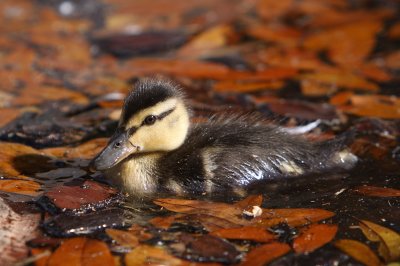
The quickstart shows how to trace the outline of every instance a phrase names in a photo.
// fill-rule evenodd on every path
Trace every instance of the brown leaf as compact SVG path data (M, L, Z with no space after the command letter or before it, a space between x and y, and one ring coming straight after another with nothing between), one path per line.
M284 83L281 81L259 82L247 82L233 81L227 80L225 81L221 81L214 84L213 88L215 92L227 92L231 93L235 92L240 93L248 93L255 92L263 90L277 90L283 87Z
M290 10L290 9L293 5L295 1L291 0L276 1L272 0L258 0L257 2L256 9L258 13L263 19L268 20L278 19L280 17Z
M368 246L360 242L354 240L348 239L341 239L333 243L336 247L356 260L368 266L378 266L382 265L379 259Z
M247 30L247 34L255 38L268 42L274 42L290 47L297 45L300 41L300 39L302 32L295 28L283 26L280 24L277 25L252 23L248 25Z
M280 223L286 223L290 226L295 227L304 225L320 221L331 217L335 215L333 212L321 209L303 209L300 208L296 209L263 209L263 212L261 216L254 219L256 223L254 225L270 227L276 225Z
M138 58L127 62L125 66L131 74L140 75L146 75L157 74L161 73L180 76L184 76L194 78L205 78L218 79L225 78L229 74L230 70L225 66L219 64L189 60L172 60L149 58Z
M379 251L380 255L384 258L386 262L394 262L400 260L400 234L392 230L377 224L371 222L369 221L363 220L360 222L360 226L365 236L370 240L376 242L380 242Z
M98 139L93 139L83 143L78 146L74 147L59 147L42 149L41 151L54 156L57 157L70 158L91 159L97 154L107 145L108 139L106 138L96 138Z
M155 226L156 227L164 229L168 229L171 225L178 217L182 217L182 215L178 214L179 215L175 215L166 217L161 216L152 218L149 222L151 224Z
M310 253L315 250L319 248L332 240L335 236L338 229L337 225L319 224L313 224L308 227L301 230L299 236L295 238L293 244L293 248L296 253Z
M272 233L268 232L265 228L259 227L242 227L238 228L234 228L220 229L216 231L211 232L210 234L216 236L227 239L231 239L250 240L258 242L269 242L275 239L276 238Z
M248 196L244 199L238 202L234 203L235 206L244 210L250 207L257 206L259 206L260 207L263 201L263 196L261 195L252 195Z
M25 243L30 240L36 237L40 218L40 214L19 214L9 207L5 200L0 197L0 248L1 252L0 257L0 261L2 265L13 265L27 256L29 250Z
M375 84L369 81L368 81L361 77L348 71L337 69L324 69L326 70L321 70L315 73L301 75L300 78L309 82L315 82L326 85L331 87L331 90L335 89L335 90L341 87L348 89L354 89L370 91L378 91L379 87Z
M107 245L104 242L97 240L80 237L75 238L67 239L60 247L56 249L49 259L48 266L79 265L86 266L93 265L115 265L114 259L109 250Z
M314 97L324 96L328 96L332 94L337 91L337 86L331 84L323 83L314 80L302 79L301 82L301 90L304 95Z
M384 197L400 197L400 190L391 188L380 187L364 185L365 186L360 186L354 189L354 191L363 195L369 196Z
M395 39L400 38L400 22L397 23L391 27L388 33L388 36L393 39Z
M353 66L363 62L371 52L375 45L375 35L382 29L382 23L377 20L366 20L358 22L343 25L317 33L307 38L304 43L306 48L319 51L326 49L328 49L329 55L332 60L333 61L338 64L344 66L352 65Z
M19 109L11 108L0 108L0 127L2 127L12 121L20 115L20 111Z
M29 155L40 155L39 151L25 145L13 143L0 142L0 173L5 176L8 177L26 179L29 177L23 174L22 175L20 168L17 169L14 162L16 158Z
M132 248L134 248L138 246L139 245L139 241L138 239L132 232L115 229L106 229L106 232L108 236L109 236L121 246Z
M207 56L210 51L211 50L229 45L237 41L239 37L232 26L225 24L221 24L223 25L218 25L206 30L195 37L188 43L182 47L178 50L177 55L186 58L195 58L205 56Z
M163 265L175 266L182 265L182 260L181 260L170 255L163 249L146 245L140 245L133 250L125 256L125 266L139 266L146 265L150 266Z
M277 258L281 256L282 256L290 251L290 246L286 244L277 242L273 242L275 243L271 243L259 246L251 250L246 256L242 263L238 264L241 266L260 266L268 264L268 263Z
M287 223L291 226L300 226L332 217L335 213L321 209L262 209L262 213L261 216L248 220L242 217L243 209L237 206L224 203L191 200L171 199L158 199L154 201L154 203L171 211L190 214L205 214L228 220L230 222L236 225L270 227L283 222Z
M108 186L99 183L94 181L86 180L83 185L79 186L66 186L66 185L55 187L45 193L45 194L55 206L61 209L77 209L82 208L91 204L99 203L108 199L114 196L117 192L117 190Z
M40 184L34 181L28 180L0 180L0 191L9 192L20 194L33 196L37 196L39 194Z
M31 250L31 254L36 258L35 262L35 266L47 266L49 258L50 258L51 252L49 248L34 248L32 249Z
M392 69L400 69L400 51L396 51L392 53L385 57L385 66Z

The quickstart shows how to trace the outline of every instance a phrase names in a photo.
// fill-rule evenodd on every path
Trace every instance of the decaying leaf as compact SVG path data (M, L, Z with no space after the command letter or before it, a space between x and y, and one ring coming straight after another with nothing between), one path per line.
M106 233L115 241L120 245L126 247L130 248L134 248L138 246L139 245L139 241L135 234L131 233L133 232L119 230L117 229L106 229Z
M0 263L5 266L12 265L26 257L28 255L29 249L26 245L27 241L36 237L37 231L36 231L39 224L40 214L18 214L11 208L8 205L1 197L0 200L0 247L1 251L0 258Z
M244 261L238 265L242 266L260 266L265 265L273 260L282 256L290 251L290 246L286 244L277 242L272 242L274 243L265 244L257 247L251 250L246 256L243 260Z
M382 265L382 264L379 259L371 249L366 245L358 241L349 239L340 239L335 242L334 245L342 251L352 257L356 260L368 266L378 266Z
M379 247L379 251L380 255L384 258L386 262L392 262L399 261L400 257L400 235L396 232L383 226L370 222L371 221L362 220L360 223L360 227L365 236L371 241L378 242L380 243Z
M167 253L164 249L150 246L146 245L140 245L134 249L129 253L125 257L125 265L130 266L138 266L147 265L151 266L162 265L167 265L174 266L183 265L182 260L178 259Z
M241 227L239 228L233 228L221 229L211 232L211 235L214 235L223 238L227 239L231 239L250 240L258 242L270 242L276 238L272 233L268 232L265 228L259 227Z
M91 159L103 149L109 140L105 138L97 138L86 142L78 146L74 147L62 147L48 148L41 150L47 154L50 154L57 157L70 158Z
M34 181L30 180L0 180L0 191L15 193L26 195L35 196L39 195L40 184Z
M400 190L392 188L380 187L364 185L365 186L360 186L354 189L354 191L363 195L369 196L382 197L400 197Z
M338 229L338 225L318 224L313 224L305 228L300 231L300 235L294 239L293 244L293 248L296 253L309 253L319 248L332 240L335 236Z
M109 250L107 246L104 242L97 240L80 237L75 238L67 239L51 256L48 261L48 266L77 265L86 266L93 265L115 265L114 259Z

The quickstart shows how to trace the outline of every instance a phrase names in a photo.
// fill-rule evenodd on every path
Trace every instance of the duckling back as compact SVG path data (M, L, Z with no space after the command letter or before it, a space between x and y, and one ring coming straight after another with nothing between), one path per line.
M208 123L196 125L191 130L184 144L179 148L163 156L159 162L161 186L176 193L191 193L195 192L201 194L227 190L241 191L252 183L262 180L268 180L285 177L291 177L326 171L333 168L350 169L357 161L357 157L345 149L342 140L338 140L323 142L310 142L299 136L288 134L278 127L260 123L260 119L249 116L219 117Z

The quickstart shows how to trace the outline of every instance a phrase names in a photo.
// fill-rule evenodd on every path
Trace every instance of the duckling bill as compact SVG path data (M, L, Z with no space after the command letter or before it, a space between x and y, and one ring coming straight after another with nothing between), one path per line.
M355 165L357 158L337 141L319 142L310 142L299 136L286 133L278 127L267 124L252 116L224 116L211 118L209 122L192 125L183 93L176 85L164 80L146 79L139 82L125 100L118 128L106 147L93 159L92 164L96 170L103 171L106 177L111 179L125 191L134 196L141 197L153 197L158 191L181 195L190 194L210 194L227 190L238 191L259 180L273 179L326 171L333 168L349 169Z

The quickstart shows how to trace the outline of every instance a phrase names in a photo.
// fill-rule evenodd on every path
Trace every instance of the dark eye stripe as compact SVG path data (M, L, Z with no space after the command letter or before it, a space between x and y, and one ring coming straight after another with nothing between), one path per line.
M176 109L174 108L173 108L169 110L165 112L164 112L157 116L155 116L157 120L161 120L168 116L170 114ZM132 127L128 129L127 130L129 135L131 135L135 133L139 128L145 125L146 125L144 120L139 127Z

